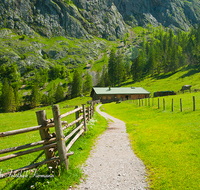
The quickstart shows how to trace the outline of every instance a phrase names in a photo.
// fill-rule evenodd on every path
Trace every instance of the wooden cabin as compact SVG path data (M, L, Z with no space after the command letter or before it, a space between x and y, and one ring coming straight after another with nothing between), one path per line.
M93 87L93 88L90 95L91 96L93 101L98 100L99 100L103 103L107 103L115 101L119 101L130 100L147 98L150 96L150 92L146 91L144 88L140 87L126 87L122 88L116 87Z

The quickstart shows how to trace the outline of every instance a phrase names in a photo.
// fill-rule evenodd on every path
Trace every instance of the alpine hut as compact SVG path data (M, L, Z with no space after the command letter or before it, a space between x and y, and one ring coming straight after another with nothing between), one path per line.
M90 95L91 96L93 101L98 100L99 100L103 103L107 103L111 102L116 101L130 100L147 98L150 96L150 92L141 87L125 87L121 88L117 87L93 87L93 88Z

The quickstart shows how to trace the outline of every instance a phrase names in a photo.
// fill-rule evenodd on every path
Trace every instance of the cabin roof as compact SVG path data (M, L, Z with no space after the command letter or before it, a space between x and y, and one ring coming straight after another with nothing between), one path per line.
M149 92L143 88L141 87L125 87L121 88L117 87L93 87L91 95L95 92L98 95L106 95L121 94L150 94L150 92Z

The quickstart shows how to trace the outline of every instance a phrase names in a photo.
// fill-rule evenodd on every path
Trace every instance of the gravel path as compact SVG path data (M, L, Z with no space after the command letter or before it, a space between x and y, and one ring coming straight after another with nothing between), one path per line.
M146 176L144 164L134 154L129 141L124 122L113 117L99 110L100 105L98 105L96 109L101 115L107 119L110 119L114 122L110 122L109 126L105 133L99 137L97 144L93 151L91 153L91 157L88 158L86 162L86 166L83 166L84 173L87 175L86 181L84 181L76 188L83 190L108 190L112 189L119 190L140 190L147 189L148 185L145 180Z

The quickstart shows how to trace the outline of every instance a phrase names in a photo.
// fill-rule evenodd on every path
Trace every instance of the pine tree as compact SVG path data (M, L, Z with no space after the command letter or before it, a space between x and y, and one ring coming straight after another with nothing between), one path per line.
M14 88L15 104L16 104L16 111L18 111L20 106L20 100L17 86L16 88Z
M56 91L54 95L56 103L57 102L64 100L64 92L63 87L59 84L56 89Z
M108 71L106 67L106 65L104 65L102 72L102 74L100 78L99 83L98 82L97 86L102 87L106 87L111 85L110 79L109 78Z
M134 60L132 62L131 70L132 76L134 81L137 81L141 75L141 71L142 59L141 52L138 57Z
M83 86L83 93L86 94L90 92L92 88L93 84L92 77L93 76L89 75L88 71L85 76L85 80Z
M112 86L114 86L115 82L116 84L117 78L117 62L116 58L115 51L116 50L112 49L110 55L108 65L108 73L110 81Z
M99 86L101 78L100 76L100 72L98 71L97 70L95 77L95 83L98 87Z
M72 86L71 95L72 99L73 98L77 97L81 95L82 85L82 81L81 76L77 70L74 71Z
M169 29L169 46L168 44L169 48L173 48L174 44L174 34L172 29Z
M104 86L107 87L111 85L111 83L108 75L108 71L106 71L104 75Z
M131 72L131 61L128 55L126 55L124 61L125 61L124 65L125 64L126 75L129 79L130 78Z
M170 71L175 72L178 68L178 53L177 48L178 47L174 46L171 53L171 60Z
M39 88L38 83L35 82L33 86L32 85L31 99L31 106L32 108L37 107L40 103L40 99Z
M44 94L43 94L41 98L41 103L46 106L46 105L50 105L48 103L48 95Z
M154 47L151 47L150 51L149 52L148 67L149 72L150 70L152 77L154 74L156 62L155 57L155 51Z
M1 98L1 106L4 111L9 109L7 107L9 104L9 99L8 101L9 93L9 84L7 79L5 79L3 84Z
M16 111L16 106L18 105L16 105L14 92L12 86L10 86L9 89L9 96L7 97L8 101L8 103L5 110L7 112L11 112Z
M54 96L54 88L55 87L51 86L48 92L48 105L52 105L55 101Z
M116 57L116 83L117 81L119 87L120 84L126 76L125 69L123 62L123 58L124 58L121 52L122 51L118 51Z

